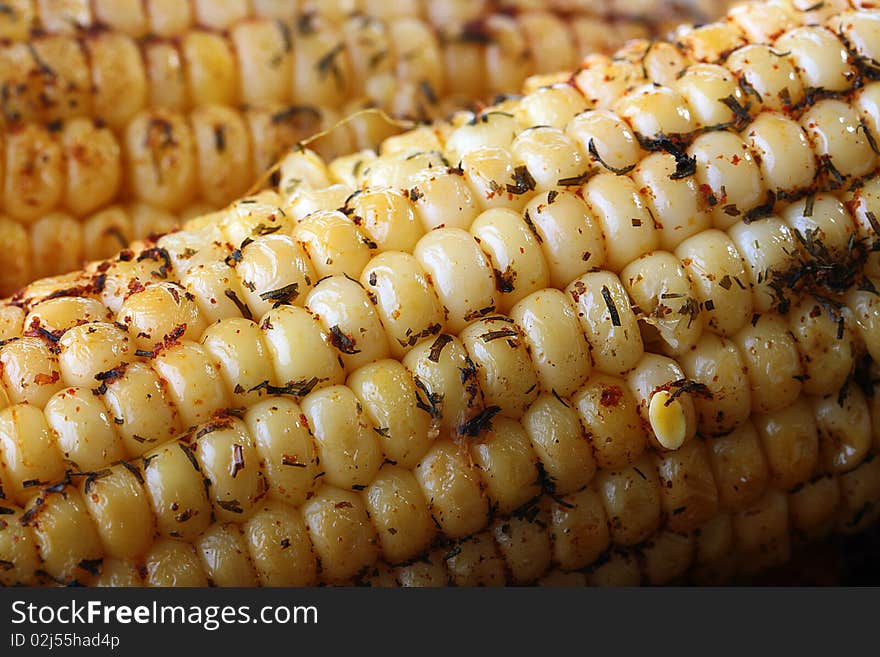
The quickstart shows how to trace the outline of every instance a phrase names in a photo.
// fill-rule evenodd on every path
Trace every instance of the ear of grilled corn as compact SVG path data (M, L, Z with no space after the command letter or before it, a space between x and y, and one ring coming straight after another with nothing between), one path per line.
M873 386L878 352L876 137L877 14L871 11L803 12L783 1L735 9L724 22L680 31L675 42L632 44L613 58L590 58L568 81L384 141L381 150L327 162L304 150L283 162L278 191L266 192L74 274L33 283L2 306L0 449L2 581L152 585L372 583L376 585L596 584L715 582L784 562L799 543L866 527L880 515L880 412ZM771 35L753 35L759 14L782 26Z
M131 240L167 230L175 219L216 209L241 196L260 175L288 149L363 107L376 105L398 116L427 118L519 86L528 75L573 68L584 53L611 50L629 37L644 36L659 26L616 7L513 7L491 3L457 3L440 11L418 2L394 8L325 3L304 6L295 14L288 3L121 2L29 2L7 3L0 19L0 89L3 126L0 242L16 255L0 277L0 294L8 295L33 278L74 270L84 261L108 257ZM397 129L374 116L362 115L310 145L326 157L372 147ZM654 0L656 22L666 16L669 3ZM552 58L534 56L553 41ZM65 244L64 257L57 258L58 244Z

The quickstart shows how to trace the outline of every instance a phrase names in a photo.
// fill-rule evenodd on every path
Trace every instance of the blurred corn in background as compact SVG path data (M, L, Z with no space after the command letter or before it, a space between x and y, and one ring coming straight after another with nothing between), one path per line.
M188 222L186 229L139 243L79 272L30 284L2 306L0 445L4 524L0 544L3 583L164 584L620 584L727 581L788 563L800 546L832 535L863 532L880 516L880 413L875 388L878 352L877 179L879 16L874 11L776 1L742 5L720 22L676 30L673 39L633 41L611 56L593 55L563 80L476 110L384 139L380 147L327 161L307 149L291 153L281 164L276 188Z
M630 38L658 33L680 18L702 15L702 10L655 0L626 8L620 2L568 4L470 2L340 3L77 0L6 2L0 15L0 74L2 135L0 243L9 256L0 281L0 294L9 294L33 278L74 270L85 260L107 257L133 239L167 231L184 218L217 209L243 194L288 148L364 108L378 106L396 117L425 120L501 93L517 92L526 76L575 67L583 54L609 51ZM374 146L400 129L376 115L361 115L310 146L327 157Z

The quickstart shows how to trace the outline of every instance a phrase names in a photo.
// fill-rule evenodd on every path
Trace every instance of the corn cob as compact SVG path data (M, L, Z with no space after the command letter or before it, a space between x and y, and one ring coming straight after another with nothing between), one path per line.
M283 163L279 192L268 192L72 275L33 283L2 307L2 383L9 405L0 414L4 527L0 534L3 583L76 582L103 584L306 584L360 581L374 584L665 583L689 574L698 581L718 581L786 561L794 544L867 527L880 513L880 408L872 387L878 354L876 118L871 101L880 89L870 76L880 51L871 29L880 17L865 10L822 17L831 28L795 26L804 15L781 2L750 5L723 23L685 32L667 51L680 53L684 72L669 85L634 86L612 101L594 98L583 81L628 66L652 74L631 48L613 59L588 61L566 87L551 86L469 117L388 139L380 154L360 154L327 164L304 150ZM747 41L752 54L733 87L727 69L693 60L727 41ZM782 13L788 24L773 39L744 35L748 16ZM766 67L759 57L761 41L778 48ZM785 94L772 86L778 68L788 69ZM531 127L536 116L556 116L557 127ZM573 94L582 94L586 112L571 111ZM847 58L825 58L833 43Z

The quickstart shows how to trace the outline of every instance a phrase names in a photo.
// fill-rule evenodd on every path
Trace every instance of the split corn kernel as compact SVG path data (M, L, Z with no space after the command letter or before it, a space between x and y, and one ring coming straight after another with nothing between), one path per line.
M95 401L106 404L114 388L135 372L159 391L154 402L134 398L131 412L147 420L165 408L177 428L124 440L125 459L98 467L124 468L129 492L140 486L158 537L132 558L144 567L147 583L205 584L218 563L206 547L244 545L260 582L341 583L398 579L402 583L499 584L512 581L678 582L695 564L697 573L748 573L787 560L798 532L855 531L874 520L879 482L874 390L856 390L860 376L823 395L823 380L806 390L810 376L824 376L803 365L817 339L828 340L840 320L858 375L870 370L877 346L876 285L866 270L871 241L860 241L856 213L871 225L873 199L866 193L856 205L828 167L795 197L750 195L755 169L749 167L739 187L696 189L700 202L731 200L723 225L713 209L714 233L727 256L718 290L736 285L731 268L738 258L747 277L738 320L724 331L701 315L712 300L715 280L697 292L685 253L704 253L699 245L683 252L660 251L659 230L630 172L591 171L542 191L526 168L515 171L504 193L530 197L493 224L499 235L525 227L537 237L524 211L533 200L579 188L588 212L603 226L600 243L607 257L599 271L571 271L572 280L548 281L499 315L500 287L493 259L463 227L437 227L414 241L410 252L389 250L350 260L324 280L251 291L270 307L254 308L233 289L229 316L209 321L199 302L173 290L189 269L216 263L239 290L245 283L238 268L253 245L293 234L307 220L230 208L219 221L197 220L191 228L93 264L83 273L36 283L9 301L4 313L10 339L0 350L9 406L2 412L0 479L12 498L0 505L5 516L25 517L20 549L1 553L23 580L100 581L106 553L107 577L123 571L102 541L116 543L111 508L95 507L94 518L68 480L57 439L50 431L45 403L64 387L57 346L63 340L89 348L88 326L112 324L137 345L130 363L95 372ZM642 297L627 288L631 266L663 283L703 329L675 356L657 353L663 333L649 322L653 294ZM403 182L421 180L406 149L422 140L442 150L446 126L432 134L413 133L378 156ZM232 381L226 322L241 322L249 337L242 341L265 346L264 357L234 357L266 373ZM628 258L605 225L649 216L654 233ZM654 132L640 147L667 150L684 178L699 175L700 158L688 154L688 136L666 143ZM68 315L78 310L38 310L56 298L85 297L105 305L81 308L90 318L74 329ZM682 43L698 61L710 52L723 27L692 33ZM351 317L334 316L322 299L322 288L352 291ZM835 321L821 325L800 304L818 295ZM540 239L519 239L520 248L552 267ZM392 351L345 360L384 335ZM502 394L501 376L514 372L523 397ZM737 148L749 148L734 125L701 134L735 136ZM49 567L44 575L32 571L29 540ZM337 224L356 236L360 226L341 208ZM194 328L174 319L174 308L186 305ZM68 478L94 475L90 490L97 490L100 471L70 471ZM824 478L832 500L811 495ZM37 455L21 467L14 457L27 449ZM281 264L279 259L254 264L253 273ZM243 539L215 523L240 524ZM332 400L348 410L334 416L326 410ZM314 180L335 184L327 167ZM50 510L48 525L27 522ZM392 561L407 553L427 563ZM665 267L644 266L660 253ZM463 261L470 278L452 274ZM74 527L82 538L78 543L64 529ZM625 197L625 206L600 202ZM188 366L205 376L182 375Z

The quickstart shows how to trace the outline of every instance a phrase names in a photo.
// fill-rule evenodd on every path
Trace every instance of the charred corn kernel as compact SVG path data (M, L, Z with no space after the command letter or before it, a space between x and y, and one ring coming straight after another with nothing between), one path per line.
M813 299L806 299L791 310L789 318L790 329L797 343L804 370L803 391L807 394L821 396L837 394L844 386L854 361L853 347L854 343L853 328L833 306L824 307Z
M4 562L11 565L0 570L0 582L5 586L12 586L16 584L33 585L37 583L37 576L36 572L40 567L40 560L37 543L31 529L27 524L22 522L22 509L10 507L5 499L1 507L3 511L3 517L0 521L0 552L3 556Z
M644 201L639 194L636 185L630 178L609 173L602 173L590 179L583 191L584 197L597 220L605 239L605 266L612 271L618 272L627 264L642 254L655 250L659 245L660 235Z
M478 586L503 586L506 580L503 560L491 535L487 531L465 539L455 544L454 548L444 556L446 566L455 585L471 587Z
M287 235L273 234L255 238L240 251L240 258L235 265L235 272L240 282L241 297L237 292L232 279L222 294L238 307L230 292L246 305L255 319L269 311L279 302L301 305L307 292L318 278L314 268L305 248ZM240 314L240 308L228 308L233 315ZM232 258L237 258L233 251Z
M745 118L734 113L737 108L744 108L741 113L748 116L745 93L739 85L732 73L722 66L713 64L697 64L686 68L680 77L674 82L674 87L682 96L691 114L692 119L697 127L713 126L731 123Z
M110 257L122 247L128 246L132 236L130 221L128 215L122 207L112 206L93 214L82 225L83 256L91 260Z
M200 345L184 340L154 358L151 365L164 384L165 393L175 404L181 421L184 427L194 426L208 419L216 412L229 406L229 398L220 375L206 350Z
M56 445L56 439L49 429L42 411L28 404L15 404L0 411L0 450L8 480L9 494L14 502L23 504L32 497L33 492L28 489L50 481L56 481L60 479L65 467Z
M565 131L578 145L582 154L588 154L588 161L594 170L607 169L613 173L624 172L638 164L643 155L636 136L628 124L615 114L606 110L583 111L572 118L565 124Z
M281 501L297 506L304 502L315 485L315 480L318 473L318 463L315 445L308 422L299 405L290 400L282 398L269 398L261 401L250 407L244 418L250 434L253 438L265 472L270 495Z
M261 325L264 332L264 340L273 363L275 372L275 379L280 387L290 387L292 391L300 388L306 391L316 386L333 385L342 381L343 373L340 358L317 319L304 309L291 306L280 306L265 315Z
M661 531L650 539L641 550L641 554L644 565L645 580L652 585L658 585L669 584L685 573L693 561L695 552L695 541L693 535L684 535L670 531Z
M575 141L560 129L539 123L534 127L528 128L520 133L511 144L510 151L518 165L525 166L533 178L537 190L544 191L565 183L560 181L575 179L583 173L586 168L586 163ZM533 99L538 92L529 96Z
M522 331L543 392L554 391L561 396L569 396L587 379L591 370L590 348L578 325L578 318L566 295L557 290L549 288L531 294L513 307L510 316Z
M0 33L4 39L15 40L26 40L28 37L33 24L36 20L38 11L34 4L33 0L12 0L9 4L9 10L5 12L0 23Z
M52 332L56 331L65 332L85 322L105 322L112 319L108 309L97 300L86 297L57 297L39 303L33 306L31 310L25 318L24 325L28 327L38 326ZM127 337L116 336L123 342L127 342ZM106 328L99 325L90 327L95 329ZM75 339L72 334L68 340Z
M396 577L402 587L431 587L448 586L450 582L450 576L443 558L447 552L439 550L433 550L425 556L424 560L408 565L399 567L396 571Z
M579 491L552 503L550 514L550 531L553 538L554 550L554 560L563 570L577 570L595 561L607 547L610 541L610 533L606 516L600 496L589 488Z
M614 109L623 119L627 120L633 130L644 138L653 139L663 135L685 134L693 131L695 127L693 117L683 97L672 88L652 85L643 85L629 91L616 103Z
M644 348L636 317L626 291L619 278L611 272L601 271L584 275L569 285L568 292L577 305L577 318L591 348L590 355L596 369L605 373L619 375L629 371L642 356Z
M210 105L196 108L190 115L202 199L214 206L221 206L230 199L243 195L247 191L253 166L251 161L250 144L250 135L243 119L238 113L227 107Z
M80 490L85 507L93 521L105 553L112 558L133 558L147 551L153 542L155 529L150 511L150 504L140 478L121 465L116 465L111 468L99 471L92 477L84 478Z
M750 40L763 42L772 41L775 37L796 25L796 17L792 7L782 2L772 2L759 9L757 5L743 3L730 9L729 15Z
M30 227L31 239L31 248L30 261L32 277L44 277L56 272L70 272L80 266L83 252L83 233L81 224L75 219L62 213L53 212L40 218ZM9 290L20 287L26 278L19 276L17 281L4 289ZM12 258L10 265L15 276L16 261ZM16 250L20 258L26 257L28 252ZM2 228L3 232L6 240L7 228Z
M347 383L363 406L365 414L373 421L373 430L376 434L385 457L403 467L412 468L424 455L435 437L436 430L432 428L431 406L410 412L411 400L421 394L409 373L398 361L382 360L359 369L350 375Z
M102 547L99 536L89 516L82 498L75 488L68 486L59 492L47 492L32 498L21 518L21 523L31 529L39 551L41 567L52 580L60 584L85 583L91 575L96 574L101 561Z
M873 458L852 471L839 477L841 497L841 504L838 510L837 526L838 530L847 533L855 533L868 527L875 522L878 516L878 506L877 502L880 497L880 486L876 477L880 471L880 460Z
M519 301L533 292L548 287L550 269L540 247L540 236L531 230L518 213L512 210L499 208L485 211L477 217L471 225L470 232L490 263L499 295L498 310L506 313Z
M56 206L64 194L64 166L62 146L47 129L35 124L27 124L18 130L5 134L5 170L3 196L5 211L14 219L21 222L30 223Z
M800 542L826 538L833 528L834 514L840 502L840 486L837 477L825 476L809 482L795 492L789 494L789 509L792 528L794 532L793 538Z
M277 502L270 502L261 506L247 521L242 527L251 561L261 584L265 586L306 586L315 584L317 580L317 563L305 522L297 510Z
M22 402L34 405L37 408L42 408L51 396L64 386L61 376L60 366L57 355L49 347L44 339L36 337L24 337L6 344L0 350L0 364L2 364L2 383L10 402L14 404Z
M361 274L360 281L372 298L388 336L393 355L399 358L422 338L438 334L446 323L446 311L438 298L433 286L418 260L410 254L399 252L385 252L373 258Z
M60 368L63 382L68 385L97 388L103 380L115 376L114 370L126 364L133 356L133 347L126 331L113 324L101 322L93 322L69 328L58 341Z
M838 185L844 180L868 174L876 168L877 156L872 147L869 139L860 129L861 119L856 111L848 105L835 99L826 99L818 102L801 116L800 123L806 132L832 186Z
M493 312L496 306L496 285L484 256L471 236L462 230L453 228L443 228L428 233L420 239L414 250L413 254L426 273L441 303L447 311L448 327L453 331L458 332L474 319ZM466 287L459 285L463 275Z
M712 208L712 216L715 227L724 230L732 226L743 216L747 218L766 201L765 184L755 159L740 136L732 132L707 132L696 138L687 152L695 159L696 177L706 201Z
M523 425L529 435L532 445L553 488L559 494L571 493L578 490L590 482L596 471L596 465L591 446L578 419L576 411L566 402L554 395L545 395L538 398L522 418Z
M804 399L800 399L793 404L777 411L754 416L754 423L760 435L771 473L772 480L780 489L789 489L808 480L816 469L818 462L819 444L817 423L809 402Z
M638 413L637 402L623 380L617 377L594 372L583 387L574 394L572 400L578 411L579 417L591 444L597 465L604 469L612 469L622 467L636 460L642 452L646 443L646 436L643 422Z
M86 472L99 470L108 463L120 460L127 456L124 444L114 425L113 419L101 399L93 394L93 390L86 388L65 388L54 395L46 404L44 411L47 424L56 437L57 444L65 459L75 464L80 471Z
M0 49L0 77L10 91L3 113L8 122L15 123L31 119L50 122L69 117L89 115L92 101L90 72L85 53L80 44L70 36L50 35L30 43L15 43Z
M411 251L424 231L409 200L405 195L390 189L363 192L351 198L347 205L352 211L354 216L360 219L359 225L369 239L375 242L379 251Z
M61 138L61 144L66 165L66 183L64 201L65 207L76 216L83 216L95 211L111 202L118 192L122 175L121 151L118 143L110 130L85 119L74 119L64 125Z
M369 246L353 222L339 211L322 211L308 216L294 228L292 236L303 248L309 256L319 278L336 275L356 276L364 269L371 255Z
M675 157L670 154L656 153L647 156L639 162L632 174L633 179L639 187L639 192L656 222L660 235L660 249L673 250L683 241L690 237L704 234L711 224L710 214L703 208L698 191L698 185L693 177L682 178L676 175L677 165Z
M732 338L742 355L751 389L752 409L756 412L766 412L784 408L797 399L802 389L803 368L796 344L785 322L778 315L758 315Z
M679 362L688 380L705 387L708 394L691 396L697 415L698 432L703 436L723 435L743 424L750 417L752 406L752 395L748 380L743 374L745 363L737 346L729 340L707 333L701 336L692 349L679 357Z
M761 499L746 509L735 514L733 520L734 531L738 547L744 554L741 564L742 570L746 573L752 573L772 565L777 565L789 560L790 548L788 496L774 489L770 489Z
M875 231L870 222L869 214L876 219L876 208L878 185L876 181L870 181L863 186L855 190L846 200L848 207L851 208L857 234L859 239L876 240L880 235L880 231ZM880 272L880 257L875 252L868 256L865 266L865 272L870 277L876 278Z
M341 353L346 371L352 371L363 365L388 357L390 350L387 337L378 316L363 287L358 282L343 276L334 276L322 280L310 292L305 301L306 307L319 318L323 326L331 335L331 341Z
M733 51L747 43L744 32L733 23L724 20L695 27L689 26L679 26L675 32L676 42L685 48L696 62L715 62L721 60L725 54Z
M839 474L853 469L865 459L872 445L872 435L868 405L863 393L856 386L848 385L841 390L840 395L843 399L831 397L811 400L816 419L819 436L820 463L823 471L835 474Z
M730 511L738 511L754 503L764 494L769 478L769 470L758 433L751 422L747 422L726 435L707 440L708 454L721 508Z
M785 222L775 216L751 223L736 223L729 228L728 234L742 257L752 288L753 304L755 311L764 312L779 305L782 301L777 291L779 285L784 283L785 273L797 264L798 245L792 230Z
M603 470L598 474L596 483L607 517L612 540L619 545L634 545L644 540L657 530L661 523L660 486L656 471L648 457L643 457L632 465L624 468Z
M236 23L229 34L235 47L236 61L240 71L240 87L241 99L245 104L258 105L274 102L283 102L289 97L293 73L291 55L286 42L288 29L286 25L269 19L257 19L250 21Z
M209 483L205 484L211 497L214 508L214 517L222 521L229 521L247 518L251 513L257 501L265 493L266 482L260 467L258 453L253 440L241 420L219 421L205 425L197 434L201 434L195 453L200 471Z
M147 96L147 85L146 74L138 47L132 38L115 32L97 33L86 40L86 50L91 71L92 111L112 128L118 129L124 126L145 104Z
M102 561L100 574L91 580L91 585L98 587L136 587L143 586L143 580L138 568L133 562L126 560L122 560L107 558Z
M243 318L231 318L212 325L203 333L201 343L221 373L226 389L234 406L247 406L258 399L258 389L260 384L273 378L273 372L267 356L267 350L263 342L261 329L253 322Z
M147 453L143 471L135 465L130 466L145 480L145 487L149 495L159 534L185 540L193 540L211 524L212 507L208 497L209 489L195 456L189 447L179 442L170 442Z
M477 381L477 373L473 362L459 339L442 333L435 339L424 340L406 354L402 362L412 375L419 392L416 398L417 405L431 415L433 430L444 430L453 435L467 435L479 432L483 423L497 411L483 407L483 397Z
M693 288L687 274L678 259L668 252L656 251L639 257L621 271L621 280L630 298L643 314L645 327L644 333L657 335L653 341L649 339L647 343L655 342L663 351L672 355L679 355L691 348L702 332L703 325Z
M182 429L180 415L171 399L167 381L159 378L155 371L143 363L134 363L125 368L121 376L105 379L106 391L102 398L113 422L113 426L120 437L129 455L139 455L156 445L166 442ZM149 414L143 414L149 408Z
M372 483L363 491L364 499L377 533L384 557L391 563L401 563L419 554L428 546L436 531L421 489L411 471L402 467L386 464L378 472Z
M325 485L301 508L316 556L321 566L321 579L327 582L343 581L351 578L373 563L377 556L378 540L369 519L365 505L359 496L355 493Z
M712 228L690 237L678 245L675 252L692 286L694 297L699 304L706 328L724 336L730 336L743 326L751 317L752 309L751 287L740 255L732 241L723 233Z
M310 393L302 400L301 406L315 439L318 458L327 483L345 489L359 489L371 482L382 464L382 453L373 427L369 426L357 398L351 390L344 386L333 386Z
M181 208L190 200L195 184L196 168L194 139L190 129L180 115L160 110L139 112L126 126L124 144L128 169L132 175L130 180L135 196L164 208L175 210Z
M233 523L216 523L199 538L196 547L209 582L216 586L256 586L258 580L249 556L244 536L239 526Z
M568 192L558 192L554 190L545 194L538 194L524 208L524 220L539 242L550 271L550 282L553 287L562 287L578 276L596 267L601 267L605 261L605 246L601 225L594 219L588 206L577 196Z
M0 245L9 256L8 265L0 276L0 289L8 293L17 289L24 285L34 274L39 272L41 263L38 259L31 256L31 251L34 246L25 227L15 221L5 217L0 217Z
M492 431L480 442L472 445L470 451L475 465L479 468L487 494L495 507L503 513L509 513L526 504L539 495L540 489L538 482L537 457L531 446L529 436L520 423L506 418L499 418L493 422Z
M880 324L877 319L878 300L876 295L868 291L851 289L846 296L846 305L852 313L855 321L855 326L870 356L875 360L880 354ZM874 279L867 279L875 289L877 285ZM0 352L0 361L2 361L2 352Z
M480 530L486 525L489 509L487 500L481 490L480 476L470 462L469 456L448 440L439 440L430 449L416 467L414 472L427 501L432 517L446 535L455 538L460 538Z
M548 569L552 558L552 548L549 534L544 530L546 518L542 518L541 509L535 508L536 512L525 516L496 521L492 529L496 546L501 554L514 582L533 582Z
M710 464L709 451L702 440L692 440L675 452L657 456L657 468L660 480L661 507L667 518L666 526L672 531L681 532L690 532L716 515L718 511L718 494L716 484Z
M612 550L606 561L598 563L596 567L592 568L588 577L588 585L602 587L634 587L640 585L642 577L636 557L626 550Z
M204 587L208 585L208 580L200 559L193 545L171 539L159 539L145 556L144 561L147 574L145 579L148 586L163 587Z
M197 304L175 283L155 283L131 294L123 303L117 314L118 319L134 334L137 348L148 351L164 340L184 337L189 338L197 337L204 328Z
M477 380L483 392L483 397L487 407L493 407L503 415L518 419L538 395L538 377L531 363L523 337L511 319L503 316L497 316L473 322L461 332L459 336L475 367Z

